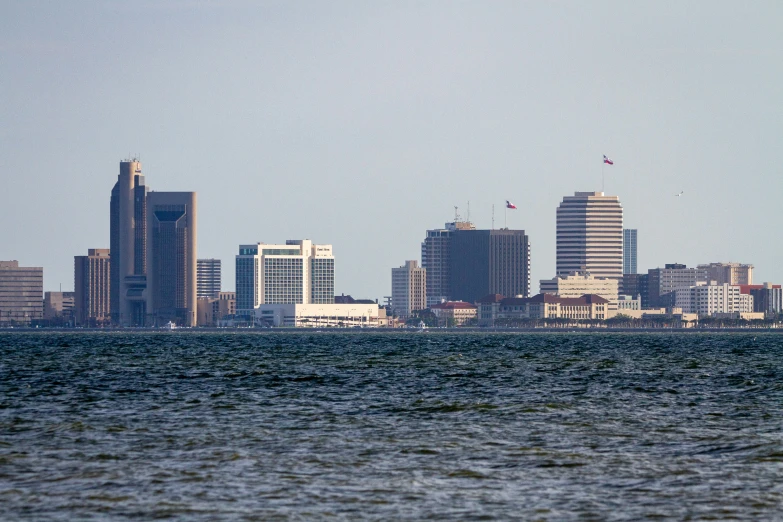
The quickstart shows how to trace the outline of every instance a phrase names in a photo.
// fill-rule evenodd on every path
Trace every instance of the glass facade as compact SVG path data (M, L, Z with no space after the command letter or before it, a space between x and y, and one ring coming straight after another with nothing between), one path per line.
M623 229L623 274L637 274L637 229Z

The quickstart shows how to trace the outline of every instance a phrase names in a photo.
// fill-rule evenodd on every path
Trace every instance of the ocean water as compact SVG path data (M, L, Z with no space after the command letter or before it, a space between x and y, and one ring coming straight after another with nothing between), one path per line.
M114 520L131 519L218 520L404 519L497 520L783 519L783 337L775 334L558 334L336 333L85 333L0 333L0 520Z

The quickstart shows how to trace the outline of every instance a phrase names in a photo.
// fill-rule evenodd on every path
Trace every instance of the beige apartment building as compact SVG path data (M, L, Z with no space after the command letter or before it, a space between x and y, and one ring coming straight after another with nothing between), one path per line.
M392 268L392 308L397 315L402 319L407 319L413 310L422 310L427 308L426 297L426 270L418 266L418 262L414 260L407 260L404 265L398 268Z
M724 284L735 285L752 285L753 273L754 266L749 264L743 264L731 262L723 263L719 262L699 265L696 267L707 272L708 281L714 281L720 285Z

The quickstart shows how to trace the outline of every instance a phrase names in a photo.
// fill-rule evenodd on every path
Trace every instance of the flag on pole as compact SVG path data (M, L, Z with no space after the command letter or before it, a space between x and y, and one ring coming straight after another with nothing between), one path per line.
M506 200L506 208L509 209L517 209L517 206L510 202L511 201Z
M613 161L609 159L606 155L603 155L603 163L611 165L613 165Z

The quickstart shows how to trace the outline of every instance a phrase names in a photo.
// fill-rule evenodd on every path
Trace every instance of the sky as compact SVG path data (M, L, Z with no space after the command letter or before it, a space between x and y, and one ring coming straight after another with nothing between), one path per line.
M601 189L603 169L606 193L621 197L625 228L638 228L640 272L669 263L743 262L755 264L755 281L783 282L783 246L775 232L783 186L783 29L783 1L662 1L473 1L161 1L31 2L0 0L0 259L16 259L24 266L44 266L44 290L73 289L73 256L109 246L109 198L122 158L140 156L148 185L155 190L198 192L198 256L223 259L223 289L234 290L234 257L240 244L305 238L335 247L335 292L380 299L390 293L390 269L419 256L425 232L453 220L456 206L480 228L498 227L525 229L531 240L532 290L555 272L555 211L564 195ZM507 199L519 209L503 211ZM615 163L603 168L604 153Z

